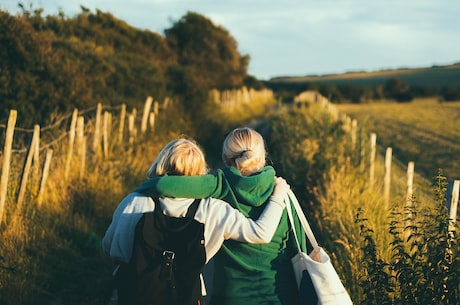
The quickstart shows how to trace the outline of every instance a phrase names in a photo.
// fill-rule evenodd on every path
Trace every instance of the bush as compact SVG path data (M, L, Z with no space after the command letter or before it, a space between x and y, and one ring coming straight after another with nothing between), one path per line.
M364 296L362 304L434 305L457 304L459 296L459 274L460 266L458 256L457 236L455 231L450 229L445 197L446 189L446 178L439 172L434 186L436 207L429 209L420 209L414 197L405 207L402 211L395 209L390 219L389 232L393 238L390 244L393 254L389 262L385 262L376 256L376 252L372 232L367 226L361 210L357 213L356 221L360 226L360 231L364 242L362 248L364 267L361 285Z

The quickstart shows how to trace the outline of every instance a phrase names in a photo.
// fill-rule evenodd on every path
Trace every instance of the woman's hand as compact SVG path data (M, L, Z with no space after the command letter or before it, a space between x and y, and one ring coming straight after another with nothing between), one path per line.
M275 177L275 187L272 196L274 196L284 198L287 194L288 190L289 192L290 187L289 185L284 178L279 177Z

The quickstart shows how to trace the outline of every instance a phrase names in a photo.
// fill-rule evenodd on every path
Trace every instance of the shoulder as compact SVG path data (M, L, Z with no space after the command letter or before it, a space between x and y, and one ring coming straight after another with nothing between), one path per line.
M220 221L225 221L229 213L234 212L234 208L228 203L222 200L214 198L206 198L201 200L199 208L196 215L197 220L201 222L209 222L210 220L219 222Z
M117 208L122 210L124 212L122 213L135 212L142 212L150 210L153 210L155 204L152 198L148 196L143 195L137 192L133 192L126 196L120 204L121 205Z

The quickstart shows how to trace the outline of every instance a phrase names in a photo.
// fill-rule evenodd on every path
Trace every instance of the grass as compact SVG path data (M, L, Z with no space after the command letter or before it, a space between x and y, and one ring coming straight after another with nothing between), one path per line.
M383 195L384 162L382 154L377 156L375 172L375 183L370 185L368 167L357 162L356 152L349 149L349 134L337 131L327 120L319 119L316 105L310 104L308 108L289 115L280 114L280 119L272 121L272 139L283 149L276 149L274 157L281 161L285 175L299 198L317 236L318 241L330 255L334 265L350 293L355 304L452 304L458 292L458 250L454 236L446 233L447 214L444 198L438 199L438 194L445 194L445 190L431 186L431 182L424 179L415 180L414 197L408 201L406 197L406 169L399 164L393 164L390 197L388 204ZM448 289L439 289L445 282Z
M457 159L460 154L460 130L458 123L460 116L460 102L440 103L434 99L417 99L410 103L378 102L363 104L340 104L336 105L340 112L345 113L359 122L369 133L373 132L377 134L377 142L382 153L388 147L392 147L395 158L406 164L410 161L415 161L415 171L428 179L436 175L437 169L441 168L446 176L451 179L460 179L460 164Z
M72 176L68 183L62 180L65 155L58 152L67 146L56 144L54 170L49 179L49 191L41 207L35 204L33 197L29 197L22 213L17 214L13 204L8 204L7 219L2 225L0 255L0 305L18 304L104 304L110 282L111 262L100 250L100 243L115 208L122 198L144 179L145 170L163 145L180 135L176 130L184 130L180 118L175 117L177 108L160 117L155 133L139 140L134 150L127 152L114 152L109 158L88 164L88 172L82 180ZM393 213L391 209L404 209L407 204L405 197L405 167L398 164L392 167L391 203L386 204L382 196L384 170L382 154L378 156L375 173L376 182L371 186L368 181L369 173L366 166L360 166L355 151L350 151L349 134L342 129L340 123L330 118L324 110L312 106L298 110L280 107L269 123L268 148L279 174L288 180L302 203L319 241L331 256L335 266L353 297L356 304L377 304L367 301L371 296L363 286L363 281L368 280L366 287L374 289L378 297L381 288L392 289L384 283L377 288L372 281L387 270L384 264L376 264L374 257L398 267L399 261L391 261L395 253L391 235L388 231L391 215L399 225L398 229L403 230L405 215ZM422 111L433 107L430 113L452 119L458 114L458 103L440 105L450 107L448 113L434 112L437 105L434 101L424 100L408 104L339 105L339 107L376 107L374 114L376 118L398 116L408 125L412 119L419 132L426 127L415 118L424 118L450 138L458 134L451 130ZM415 181L417 204L425 210L433 202L424 180ZM236 119L241 114L225 108L231 120L221 124L243 124ZM391 126L387 124L384 132L377 131L379 142L384 140L383 134L392 140ZM373 243L366 245L357 219L366 225L367 242ZM434 253L443 253L444 245L437 246L434 239L424 244L435 245ZM373 128L366 125L361 131L366 146L368 132ZM413 145L410 136L419 135L408 130L404 143ZM12 176L17 177L21 162L15 160ZM370 110L358 121L371 122ZM260 108L253 105L259 115L269 104L262 103ZM410 273L412 267L409 261L400 268ZM404 255L404 242L401 241L398 255ZM419 269L426 265L415 260L415 266ZM418 283L407 280L409 289ZM369 267L377 270L370 277ZM400 151L409 148L401 144ZM443 256L433 263L443 262ZM360 263L366 258L366 268ZM15 193L9 187L10 197ZM417 304L395 302L391 304ZM399 121L395 120L393 124L398 127ZM416 161L416 170L421 167ZM423 188L425 195L419 195ZM423 235L416 240L423 241ZM379 143L383 150L386 146Z
M187 121L186 109L177 103L173 103L156 117L155 130L144 134L138 133L134 145L109 143L110 151L108 157L97 156L96 152L88 151L85 176L79 177L79 160L73 160L68 180L63 179L68 137L64 137L47 148L53 148L53 156L50 174L47 181L47 191L40 206L37 202L35 186L39 182L34 178L42 176L39 169L29 181L29 186L22 210L17 209L14 203L25 154L14 152L11 164L7 203L0 231L0 305L35 305L50 304L57 305L106 304L110 289L112 266L110 259L102 253L100 244L116 207L123 198L144 180L146 171L162 147L168 142L181 136L192 137L204 132L193 130L202 125L206 127L206 118L201 118L199 125ZM221 125L245 124L251 116L261 117L267 112L266 107L275 102L271 95L268 99L258 100L250 105L248 113L242 116L231 110L225 111L225 115L218 118ZM58 138L67 132L67 127L54 129L54 137ZM206 132L215 136L222 129L210 129ZM88 133L87 142L90 146L93 135ZM45 138L42 145L52 142L52 139ZM118 117L114 117L113 126L115 131ZM15 142L14 147L21 147L22 143ZM208 109L216 113L224 110ZM227 122L226 116L231 117L231 123ZM86 121L87 126L91 126L92 121ZM222 143L218 137L217 142Z

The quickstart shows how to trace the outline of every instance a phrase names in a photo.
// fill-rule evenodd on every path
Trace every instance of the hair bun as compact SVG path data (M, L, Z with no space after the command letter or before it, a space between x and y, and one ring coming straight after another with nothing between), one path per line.
M240 160L241 161L247 160L251 159L254 155L254 152L251 150L246 150L242 151L236 159Z

